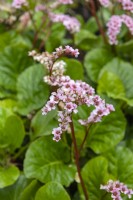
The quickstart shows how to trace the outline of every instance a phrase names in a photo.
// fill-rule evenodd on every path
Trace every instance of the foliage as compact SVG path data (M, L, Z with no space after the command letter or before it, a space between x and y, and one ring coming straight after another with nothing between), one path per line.
M55 61L63 60L65 63L65 74L75 81L80 80L86 82L94 88L97 94L101 96L108 103L112 103L116 110L109 115L104 117L101 122L91 124L90 127L83 126L77 121L80 119L86 119L93 109L93 106L88 108L84 105L78 107L78 113L73 113L73 119L77 144L79 151L81 150L79 160L81 169L81 173L85 184L89 200L110 200L111 196L99 188L101 184L106 184L109 179L115 180L119 180L128 186L133 189L133 127L132 123L133 117L133 41L130 31L130 27L123 25L119 33L117 45L110 45L106 32L106 24L110 19L113 14L121 16L126 13L132 18L132 12L124 10L117 1L108 8L102 7L99 0L95 1L75 1L71 4L59 3L50 1L37 1L27 0L28 4L22 5L18 9L11 6L12 1L1 2L0 9L1 10L0 17L0 199L7 200L40 200L44 199L51 200L80 200L78 199L87 200L84 196L75 164L74 144L71 132L72 128L70 123L68 128L62 135L62 140L58 142L52 140L52 130L58 126L57 113L61 108L59 107L43 116L41 110L48 100L51 92L56 92L57 88L44 83L43 79L48 73L47 66L43 63L39 64L28 55L30 51L34 49L39 53L45 52L50 58L50 53L60 46L69 45L79 49L80 54L78 58L72 58L71 54L67 56L65 54ZM65 24L63 20L57 20L57 14L65 14L64 18L68 20ZM82 143L88 131L88 135L83 146ZM38 11L37 8L41 3L42 6ZM72 15L76 17L74 22ZM53 19L51 14L54 14Z

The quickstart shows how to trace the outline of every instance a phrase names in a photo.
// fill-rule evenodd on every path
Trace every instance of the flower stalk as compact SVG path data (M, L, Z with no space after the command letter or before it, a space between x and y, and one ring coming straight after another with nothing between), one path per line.
M73 122L74 121L70 122L70 126L72 135L72 140L74 147L75 162L77 169L78 174L80 181L81 185L85 198L85 200L86 200L90 199L88 198L88 194L86 189L85 184L82 177L81 172L80 166L79 163L79 159L80 157L78 149L76 140L74 130Z

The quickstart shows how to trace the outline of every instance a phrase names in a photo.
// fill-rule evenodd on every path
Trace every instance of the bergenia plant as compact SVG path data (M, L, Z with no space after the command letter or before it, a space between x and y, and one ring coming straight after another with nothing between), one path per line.
M130 0L118 0L114 1L106 0L99 0L100 4L105 7L107 8L111 8L113 10L113 14L109 20L107 24L107 29L108 27L107 34L109 38L109 43L112 45L117 45L118 43L117 37L121 30L122 24L126 25L131 35L133 35L133 19L132 15L133 11L133 2ZM118 7L122 12L123 13L119 15L115 14L115 8L117 8Z
M57 143L61 138L63 133L70 127L72 136L72 140L74 147L77 170L82 187L86 200L88 199L88 194L83 180L81 175L79 161L80 156L76 141L74 129L73 118L73 113L78 113L78 106L85 105L88 107L93 106L94 108L92 112L89 115L87 119L79 119L79 123L84 126L88 127L93 124L101 121L103 116L110 114L114 109L113 105L105 103L105 100L102 100L99 96L95 94L95 90L88 84L79 80L74 81L68 76L64 75L65 69L65 62L56 60L64 56L71 56L78 57L79 53L78 49L74 49L69 46L65 46L65 49L61 46L55 49L57 50L51 54L45 52L40 54L33 50L33 51L29 52L29 55L42 64L47 68L48 72L48 76L45 76L44 79L45 82L52 86L56 86L58 88L53 92L52 92L48 102L46 104L42 109L42 115L47 115L48 112L57 108L59 109L58 114L58 118L59 126L53 129L52 134L54 135L53 138ZM84 141L83 139L82 148L85 141L86 135Z

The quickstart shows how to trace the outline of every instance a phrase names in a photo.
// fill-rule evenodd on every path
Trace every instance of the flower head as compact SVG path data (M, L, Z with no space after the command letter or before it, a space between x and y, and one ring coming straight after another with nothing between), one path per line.
M133 194L133 190L132 189L128 189L128 187L123 183L119 181L117 181L109 180L107 184L108 185L102 185L101 184L100 189L105 190L110 193L111 193L111 196L113 200L122 200L121 195L122 193L128 196L128 198L131 198Z
M23 6L27 6L28 4L29 3L25 0L13 0L12 4L12 8L13 7L17 9L19 9Z

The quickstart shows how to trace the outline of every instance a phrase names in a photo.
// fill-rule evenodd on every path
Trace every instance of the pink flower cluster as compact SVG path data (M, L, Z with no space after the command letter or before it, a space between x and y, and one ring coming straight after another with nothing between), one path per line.
M101 99L98 95L95 95L94 89L86 83L81 81L76 81L72 80L69 76L68 76L61 77L64 79L63 82L61 78L59 86L58 84L59 87L56 92L52 93L49 100L46 104L42 109L42 114L45 115L52 110L56 108L56 106L60 107L62 111L58 111L58 117L59 127L54 129L52 133L54 134L54 135L53 139L58 142L61 138L61 134L65 131L66 131L71 120L72 113L76 113L78 112L77 108L81 105L94 106L95 108L91 113L87 120L84 120L80 119L79 122L83 125L87 126L88 124L93 123L100 122L103 116L108 115L111 111L115 111L114 110L113 106L109 104L105 104L105 101Z
M74 49L68 45L66 45L64 49L62 46L61 46L55 49L57 50L54 52L53 53L54 56L58 58L59 57L65 54L65 55L74 57L78 57L79 53L78 49Z
M51 70L51 66L52 68L54 63L59 57L63 56L67 56L78 57L79 53L78 49L74 49L68 45L67 46L66 45L64 49L62 46L61 46L57 48L56 48L55 52L54 52L51 54L50 54L47 52L45 52L41 54L38 53L34 50L29 52L29 56L32 56L34 59L35 60L41 63L41 64L45 64L45 65L50 72Z
M100 4L105 7L108 7L110 3L110 1L108 0L99 0Z
M127 10L128 11L133 12L133 2L130 0L118 0L118 2L122 4L123 10Z
M61 4L72 4L73 2L73 0L59 0L57 1Z
M41 54L36 53L36 51L33 51L29 52L30 57L31 55L36 60L45 65L49 73L49 75L44 77L44 81L50 85L55 86L58 88L55 92L52 92L48 102L46 104L42 109L42 114L45 115L52 110L56 109L57 105L61 110L62 111L58 111L58 117L59 127L53 129L52 134L54 135L53 140L57 141L58 142L61 138L61 134L68 129L69 124L71 121L72 114L78 112L77 108L81 105L87 105L88 107L93 106L94 108L89 117L85 120L79 119L79 123L86 126L91 123L101 122L102 117L107 115L112 111L114 111L114 107L110 104L106 104L105 101L100 98L100 96L96 95L94 89L86 83L81 81L76 81L72 80L69 76L65 76L64 74L65 70L65 65L66 65L64 61L57 61L57 59L64 55L77 57L79 54L78 49L73 49L73 48L69 46L65 46L65 48L61 47L55 49L57 50L51 54L50 55L47 51Z
M86 126L91 123L101 122L102 117L108 115L111 111L115 111L113 106L109 104L105 104L105 101L101 99L98 95L95 95L95 92L93 88L86 83L81 81L75 81L73 80L68 76L63 75L63 74L65 70L65 64L63 61L59 61L57 62L56 62L51 65L45 63L49 73L49 75L44 77L44 81L51 85L56 86L58 89L54 92L52 92L48 102L46 104L42 109L42 114L45 115L52 110L56 109L57 105L61 110L62 111L58 111L58 118L59 126L58 128L54 128L52 134L54 135L53 139L58 142L61 138L61 134L68 129L69 124L71 121L72 114L78 112L77 108L81 105L87 105L88 107L93 106L94 110L91 112L89 117L85 120L79 119L79 123ZM71 46L67 46L63 49L62 47L57 48L55 52L52 53L51 57L56 59L54 61L59 57L65 52L65 54L75 56L77 57L79 53L78 50L74 50ZM32 52L31 55L35 56L35 52ZM45 60L46 58L46 52L45 54Z
M128 189L128 188L125 184L118 181L109 180L107 184L108 185L101 185L100 188L101 189L105 190L110 193L111 193L111 196L113 200L122 200L121 195L122 194L123 194L127 195L129 199L131 198L133 194L133 190L132 189Z
M66 28L66 29L72 33L74 33L79 32L80 28L80 22L74 17L68 16L70 15L60 14L55 14L51 12L52 13L49 13L50 20L53 22L59 22L63 24Z
M112 16L107 24L108 29L107 33L109 37L109 41L111 45L114 44L116 45L117 43L118 45L117 36L120 32L122 24L123 23L125 24L133 36L133 18L127 15L124 14L120 16L116 15L114 15Z
M13 7L17 9L19 9L23 6L27 6L28 4L29 3L25 0L13 0L12 4L12 8Z
M128 11L133 12L133 2L130 0L115 0L119 3L121 3L123 10L127 10ZM109 6L111 1L109 0L99 0L100 4L105 7L108 7ZM114 3L113 1L112 4Z

